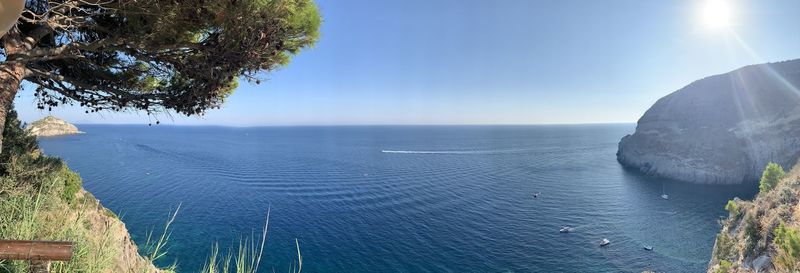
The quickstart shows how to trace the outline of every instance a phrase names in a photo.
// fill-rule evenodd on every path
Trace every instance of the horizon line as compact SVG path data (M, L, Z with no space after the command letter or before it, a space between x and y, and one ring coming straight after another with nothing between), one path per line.
M638 122L632 121L613 121L611 122L586 122L564 123L444 123L440 124L436 123L402 124L316 124L276 124L254 125L231 125L209 124L160 124L134 123L71 123L75 125L92 125L125 126L159 126L182 127L218 127L241 128L276 127L384 127L393 126L402 127L406 126L410 127L417 126L567 126L572 125L576 126L581 125L610 125L635 124Z

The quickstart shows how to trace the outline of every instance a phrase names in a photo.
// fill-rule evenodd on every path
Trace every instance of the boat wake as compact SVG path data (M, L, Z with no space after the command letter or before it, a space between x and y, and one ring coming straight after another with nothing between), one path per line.
M479 154L501 154L523 152L527 151L531 151L533 149L511 149L507 150L383 150L380 152L391 154L458 154L462 155Z
M397 150L382 150L382 153L399 154L477 154L486 153L486 151L419 151Z

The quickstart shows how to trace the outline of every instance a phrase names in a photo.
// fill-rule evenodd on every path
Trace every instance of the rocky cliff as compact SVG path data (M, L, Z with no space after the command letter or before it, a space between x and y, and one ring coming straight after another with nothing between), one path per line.
M83 221L85 231L97 237L79 243L89 244L99 242L99 246L94 251L105 251L101 254L90 253L100 259L107 259L103 265L96 268L97 272L131 272L154 273L165 273L170 271L160 269L156 267L146 258L141 256L137 245L131 238L126 226L115 214L105 207L88 192L82 189L77 194L77 200L87 200L74 208L63 208L57 209L65 218L76 222Z
M772 190L762 190L751 202L735 198L725 206L729 213L729 217L720 221L722 228L716 239L707 273L780 272L800 272L800 254L797 249L800 245L800 181L800 169L796 164L789 173L785 175Z
M620 142L617 157L620 163L648 174L692 182L730 184L756 181L760 176L763 166L772 161L787 167L792 166L800 153L800 64L800 59L783 62L748 66L728 73L709 77L694 82L685 87L658 100L639 120L634 134L625 136Z
M79 131L77 127L65 121L52 116L47 116L47 117L31 123L26 126L26 130L28 130L32 135L37 136L54 136L75 134L84 133Z

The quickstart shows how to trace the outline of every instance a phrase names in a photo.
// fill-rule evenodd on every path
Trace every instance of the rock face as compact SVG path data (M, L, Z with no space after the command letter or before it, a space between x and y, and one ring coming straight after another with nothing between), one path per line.
M32 135L39 136L54 136L75 134L84 133L79 131L77 127L65 121L52 116L48 116L42 119L31 123L26 126L26 130L28 130Z
M782 62L748 66L731 72L699 80L657 101L639 120L634 134L623 137L619 144L617 158L620 163L648 174L697 183L731 184L757 181L765 165L771 161L786 167L793 166L800 152L800 59Z

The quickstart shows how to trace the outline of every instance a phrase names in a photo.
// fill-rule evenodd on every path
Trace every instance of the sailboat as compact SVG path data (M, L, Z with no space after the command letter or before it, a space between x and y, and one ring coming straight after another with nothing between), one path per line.
M665 192L664 185L664 183L662 183L662 193L661 198L667 200L669 199L669 194L668 196Z

